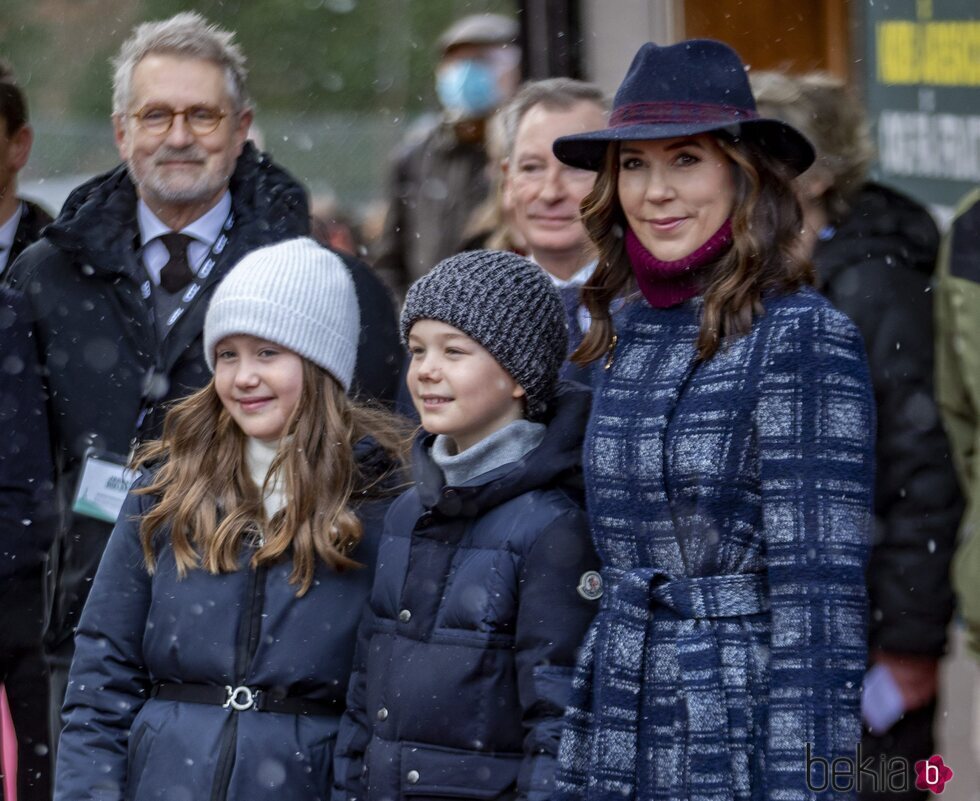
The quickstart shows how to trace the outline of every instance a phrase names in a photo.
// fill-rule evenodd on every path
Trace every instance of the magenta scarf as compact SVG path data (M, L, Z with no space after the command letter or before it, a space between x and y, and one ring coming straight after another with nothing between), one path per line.
M626 250L639 288L650 305L656 308L667 308L681 303L701 293L701 268L716 261L718 256L728 248L733 240L730 217L704 244L687 256L675 261L662 261L651 254L641 243L631 228L627 227L625 239Z

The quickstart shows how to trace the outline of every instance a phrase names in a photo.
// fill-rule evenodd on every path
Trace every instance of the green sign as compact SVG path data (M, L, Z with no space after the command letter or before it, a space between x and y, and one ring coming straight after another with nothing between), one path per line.
M868 58L867 96L879 152L878 173L882 179L929 204L952 207L962 196L980 184L980 0L864 0Z

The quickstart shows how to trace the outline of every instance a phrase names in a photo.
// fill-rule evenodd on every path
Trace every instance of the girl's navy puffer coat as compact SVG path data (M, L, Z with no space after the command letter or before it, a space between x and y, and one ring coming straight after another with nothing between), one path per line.
M241 570L216 576L198 568L178 580L172 549L164 536L157 548L157 569L151 577L146 571L138 533L138 518L158 499L130 493L110 540L78 627L57 763L55 801L166 799L170 801L311 801L329 796L333 748L353 658L357 626L369 592L386 500L366 501L358 508L365 534L353 556L366 567L338 573L319 563L312 588L297 599L296 585L288 583L292 559L257 569L247 567L251 549L243 549ZM259 688L323 702L332 707L331 714L301 715L251 709L240 711L215 705L153 697L153 686L162 683ZM379 450L357 446L361 462L381 463ZM235 701L247 701L241 691Z
M596 610L596 587L588 581L598 566L581 501L580 447L590 399L589 391L571 383L564 388L542 443L522 458L457 487L445 487L443 475L429 456L430 436L417 442L413 462L416 485L393 503L386 518L369 609L362 625L346 714L338 741L335 798L383 800L544 798L550 793L554 764L577 648Z

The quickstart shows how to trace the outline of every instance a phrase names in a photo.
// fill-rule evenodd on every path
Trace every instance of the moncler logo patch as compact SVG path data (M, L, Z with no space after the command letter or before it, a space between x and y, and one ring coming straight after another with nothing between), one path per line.
M603 593L603 581L601 575L597 571L591 570L583 573L576 589L580 596L587 600L594 601L599 599Z

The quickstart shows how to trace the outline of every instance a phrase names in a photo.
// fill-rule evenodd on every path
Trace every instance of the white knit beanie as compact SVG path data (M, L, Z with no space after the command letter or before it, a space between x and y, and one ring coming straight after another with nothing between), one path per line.
M210 369L214 371L215 347L224 338L234 335L251 335L283 346L325 369L348 391L355 366L360 327L359 310L353 280L341 259L309 238L296 238L252 251L240 260L219 285L210 302L204 324L204 354Z

